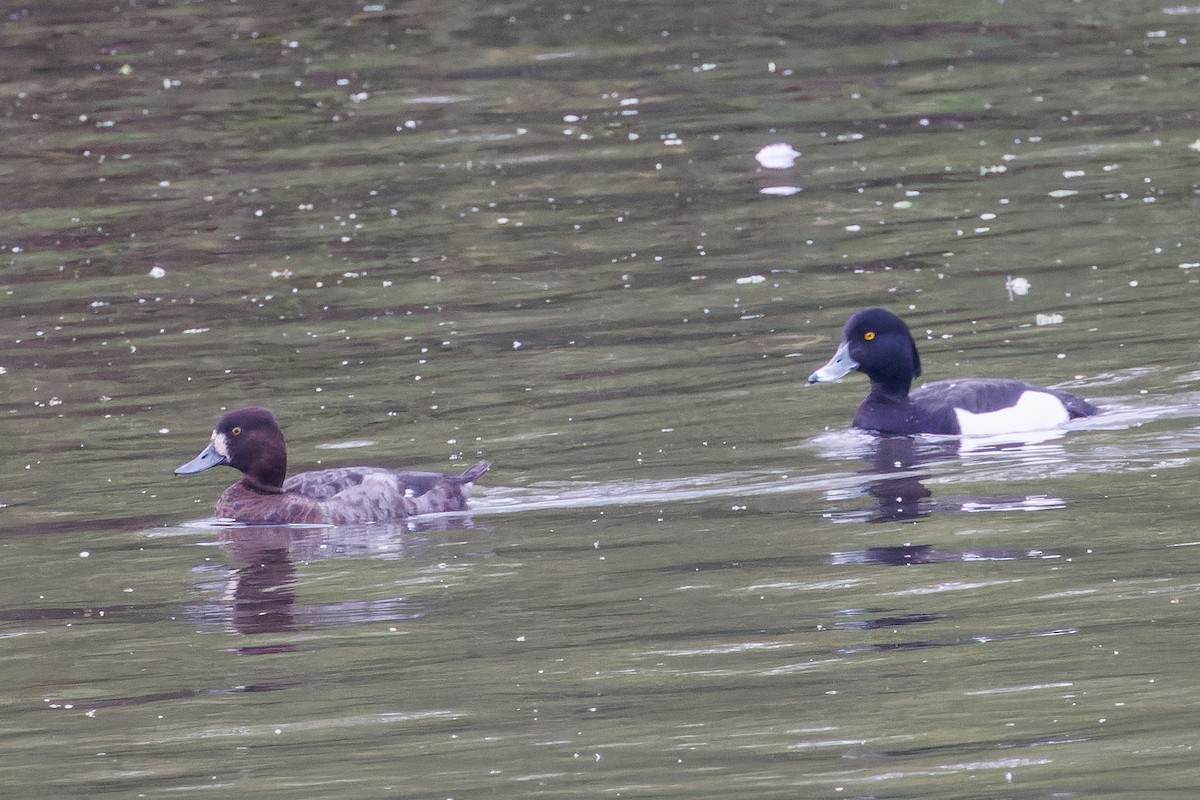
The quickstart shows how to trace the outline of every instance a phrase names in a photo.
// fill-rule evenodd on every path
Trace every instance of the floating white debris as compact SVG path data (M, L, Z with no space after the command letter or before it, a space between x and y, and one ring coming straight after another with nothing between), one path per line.
M792 167L794 163L802 154L787 143L773 143L765 146L758 151L755 156L756 161L763 167L769 169L787 169Z
M1026 278L1009 276L1006 280L1005 287L1008 292L1011 301L1015 294L1023 296L1029 293L1031 286L1030 282Z
M760 194L771 196L790 196L798 193L802 191L802 187L790 186L773 186L760 189Z
M1086 171L1082 170L1067 170L1062 173L1064 179L1069 179L1078 177L1082 177L1086 175Z
M211 329L207 327L200 327L196 328L183 329L182 333L190 335L203 333L207 332Z
M909 209L913 207L913 203L908 200L902 200L893 203L893 207L897 209Z
M1185 262L1178 265L1180 269L1191 269L1200 267L1200 262Z
M985 166L980 166L980 175L985 176L991 174L1002 174L1007 172L1007 166L1001 165Z
M165 269L160 266L156 264L151 268L149 272L149 276L156 279L160 279L165 277L166 273Z
M1051 314L1037 314L1035 317L1035 324L1038 326L1060 324L1064 321L1064 317L1061 314L1053 313Z
M740 285L757 284L765 282L766 280L765 276L756 274L754 275L737 278L735 282Z
M1073 196L1078 194L1077 190L1058 189L1058 190L1049 191L1048 196L1055 198L1063 198Z
M1188 145L1188 149L1195 151L1200 151L1200 139L1194 141Z

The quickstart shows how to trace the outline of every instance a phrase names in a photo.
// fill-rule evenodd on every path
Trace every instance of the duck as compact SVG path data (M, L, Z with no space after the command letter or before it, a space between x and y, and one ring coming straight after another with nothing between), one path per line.
M810 384L835 381L856 370L870 378L870 390L855 414L853 426L865 430L894 435L932 434L960 436L1013 434L1059 428L1069 420L1096 415L1100 410L1087 400L1066 392L1009 379L963 378L930 382L910 392L913 380L922 374L920 355L908 326L897 316L884 308L867 308L854 313L844 325L841 342L830 360L807 377Z
M243 477L224 491L215 506L216 517L251 524L315 524L338 525L390 522L428 513L464 510L472 485L490 469L490 463L482 460L460 474L402 471L373 467L346 467L304 472L286 478L287 452L285 439L275 416L267 408L249 407L229 411L219 418L207 447L198 456L174 470L175 475L192 475L223 464L241 472Z

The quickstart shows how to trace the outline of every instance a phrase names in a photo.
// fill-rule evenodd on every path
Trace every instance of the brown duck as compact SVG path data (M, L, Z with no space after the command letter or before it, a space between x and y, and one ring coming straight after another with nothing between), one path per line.
M285 440L273 414L265 408L249 407L228 412L220 418L208 445L197 457L174 470L176 475L194 474L219 465L228 465L242 472L242 478L223 492L215 508L216 517L248 523L270 524L307 523L339 525L394 521L421 514L463 510L473 484L489 470L490 463L482 460L461 474L401 471L372 467L346 467L300 473L286 479L287 457Z

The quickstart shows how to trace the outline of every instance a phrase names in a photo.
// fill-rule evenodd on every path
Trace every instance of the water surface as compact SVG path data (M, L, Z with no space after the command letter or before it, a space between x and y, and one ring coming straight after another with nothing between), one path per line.
M0 404L5 418L0 527L7 568L0 599L5 725L0 779L31 797L680 797L995 798L1192 796L1199 541L1192 526L1199 382L1193 337L1198 272L1194 8L1125 3L691 4L274 4L250 3L43 3L9 10L0 27L6 72L0 86ZM170 471L200 450L222 409L268 404L283 422L294 469L356 462L453 470L483 456L496 464L467 514L362 528L247 529L204 522L230 473L175 479ZM866 381L807 387L803 378L830 355L845 317L866 304L895 309L917 332L928 377L1010 375L1083 393L1106 411L1059 434L1026 441L878 440L847 428ZM754 154L776 142L802 153L790 169L763 169Z

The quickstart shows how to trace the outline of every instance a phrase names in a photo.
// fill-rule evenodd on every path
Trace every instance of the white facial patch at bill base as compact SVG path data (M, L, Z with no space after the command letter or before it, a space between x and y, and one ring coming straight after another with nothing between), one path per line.
M1025 391L1019 397L1016 404L1010 407L991 412L975 413L959 408L954 409L962 436L990 435L1050 429L1061 426L1069 420L1070 416L1062 401L1047 392Z
M211 443L215 451L224 458L229 458L228 441L226 436L214 430L211 439Z

